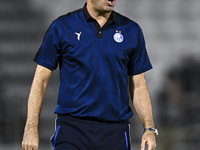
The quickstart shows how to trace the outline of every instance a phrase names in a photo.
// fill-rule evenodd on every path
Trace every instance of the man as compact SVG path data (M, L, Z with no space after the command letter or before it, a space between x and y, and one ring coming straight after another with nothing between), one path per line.
M141 149L145 149L145 145L148 144L148 150L155 150L156 144L155 129L152 112L151 104L144 76L144 72L152 68L146 50L142 31L138 24L125 17L113 11L116 0L88 0L83 8L60 17L53 22L46 33L45 38L34 60L38 64L32 85L29 97L27 118L22 145L22 150L38 150L39 140L38 126L40 113L48 83L53 70L57 68L57 64L59 64L60 70L60 87L57 105L55 112L58 116L56 122L56 134L51 138L51 142L55 150L130 150L129 129L129 124L128 120L132 116L132 112L129 106L129 98L127 88L128 87L127 74L129 77L129 84L131 97L136 111L145 129L142 139L141 145Z

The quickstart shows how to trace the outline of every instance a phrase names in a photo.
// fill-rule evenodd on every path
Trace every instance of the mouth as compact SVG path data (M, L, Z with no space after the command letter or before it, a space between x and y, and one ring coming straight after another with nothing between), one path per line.
M114 6L115 1L116 0L108 0L108 4L112 6L113 4Z

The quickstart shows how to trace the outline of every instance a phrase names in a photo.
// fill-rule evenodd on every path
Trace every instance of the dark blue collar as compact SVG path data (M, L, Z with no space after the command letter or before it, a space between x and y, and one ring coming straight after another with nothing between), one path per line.
M95 19L90 16L89 12L88 12L86 7L87 5L87 3L85 3L84 8L83 6L82 11L87 22L94 21ZM116 22L116 15L114 11L113 10L106 24L115 24Z

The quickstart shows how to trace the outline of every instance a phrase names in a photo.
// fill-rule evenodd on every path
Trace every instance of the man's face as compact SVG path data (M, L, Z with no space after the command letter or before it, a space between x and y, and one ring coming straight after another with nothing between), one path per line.
M114 5L115 7L116 0L87 0L90 1L94 10L96 11L105 13L106 12L112 12L114 9Z

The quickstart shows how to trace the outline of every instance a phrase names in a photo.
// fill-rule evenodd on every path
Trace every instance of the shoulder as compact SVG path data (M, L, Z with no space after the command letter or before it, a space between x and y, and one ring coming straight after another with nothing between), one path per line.
M140 25L136 22L129 18L117 12L115 12L116 18L117 23L120 25L131 25L133 27L140 28Z
M116 20L117 26L121 28L125 31L126 31L131 35L136 35L138 37L143 36L143 34L141 26L136 22L129 18L125 16L120 14L121 13L115 12L116 18Z
M68 18L73 18L74 17L82 11L82 8L69 12L66 14L60 16L55 20L60 20Z
M63 24L68 23L68 24L71 23L73 21L74 22L79 19L80 19L81 14L80 13L82 12L82 8L69 12L66 14L59 16L57 19L53 20L52 24L56 24L59 25L65 23Z

